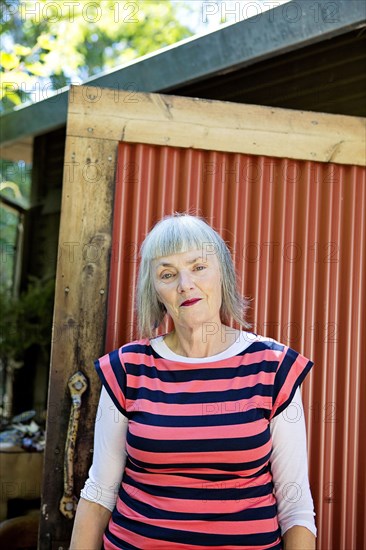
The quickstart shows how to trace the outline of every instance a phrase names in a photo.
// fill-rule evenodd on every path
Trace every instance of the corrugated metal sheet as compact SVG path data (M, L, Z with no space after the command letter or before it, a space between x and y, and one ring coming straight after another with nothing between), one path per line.
M307 420L311 485L317 514L318 548L322 550L358 550L366 546L365 527L365 369L361 370L362 359L365 355L365 285L365 248L366 174L363 168L320 163L124 143L120 145L114 212L113 248L111 262L106 352L135 337L133 303L138 261L138 250L145 234L159 218L174 211L190 211L202 215L220 232L231 248L244 295L253 297L250 319L256 332L274 337L312 358L316 363L302 390Z

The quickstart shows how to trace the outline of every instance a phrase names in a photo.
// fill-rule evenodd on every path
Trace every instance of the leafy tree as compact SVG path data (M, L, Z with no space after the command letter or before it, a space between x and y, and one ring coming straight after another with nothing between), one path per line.
M40 346L42 353L46 353L50 343L52 325L53 307L55 287L55 280L49 277L42 279L29 275L27 290L22 292L19 297L13 297L4 289L0 288L0 305L2 313L0 321L0 362L5 363L7 359L21 360L24 352L32 346Z
M172 2L168 0L93 0L52 0L0 0L3 35L2 40L2 51L0 55L0 72L2 83L0 108L2 111L11 109L27 100L38 100L48 96L51 92L72 82L79 83L87 78L193 35L193 31L179 20L184 12L184 20L188 20L190 8L182 2ZM39 90L44 90L42 97Z

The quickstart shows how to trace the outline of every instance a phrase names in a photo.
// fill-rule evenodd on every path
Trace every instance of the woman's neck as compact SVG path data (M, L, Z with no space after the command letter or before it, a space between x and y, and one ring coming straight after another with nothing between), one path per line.
M187 357L209 357L221 353L232 345L240 336L241 331L222 324L220 327L211 326L207 326L205 331L203 326L196 329L187 330L176 327L175 329L164 337L164 341L171 351L179 355Z

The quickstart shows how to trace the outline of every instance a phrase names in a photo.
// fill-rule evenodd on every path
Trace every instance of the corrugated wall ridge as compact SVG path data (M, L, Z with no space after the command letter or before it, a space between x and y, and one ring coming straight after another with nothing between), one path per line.
M302 387L308 430L309 469L318 529L318 548L325 550L358 550L365 547L365 376L361 361L365 354L365 290L361 283L365 278L365 170L357 167L274 158L124 143L120 145L115 201L106 349L111 350L136 337L134 302L139 247L146 233L159 218L175 211L189 211L202 215L220 232L232 251L242 293L253 298L249 315L254 331L277 339L310 357L316 364Z

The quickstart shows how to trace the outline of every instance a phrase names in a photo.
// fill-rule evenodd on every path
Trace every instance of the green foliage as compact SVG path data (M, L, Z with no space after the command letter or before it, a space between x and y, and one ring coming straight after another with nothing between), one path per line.
M19 217L16 213L5 208L1 204L0 209L0 247L1 255L0 260L1 264L0 277L0 289L12 290L15 259L17 236L17 229Z
M179 15L184 9L184 2L173 2L166 0L123 1L119 0L96 0L92 2L77 1L71 2L40 0L33 2L29 0L0 0L2 7L1 21L3 29L3 52L0 58L0 74L2 78L1 103L1 110L11 109L27 100L36 101L48 96L51 89L56 89L71 82L79 83L89 77L176 42L193 34L192 30L179 21ZM42 86L46 91L42 96Z
M17 298L13 297L9 291L0 289L0 308L2 312L0 319L0 359L5 363L11 358L18 361L23 359L24 352L32 346L37 345L43 353L47 353L51 337L53 313L54 292L55 290L54 279L46 279L42 280L30 275L27 289Z

